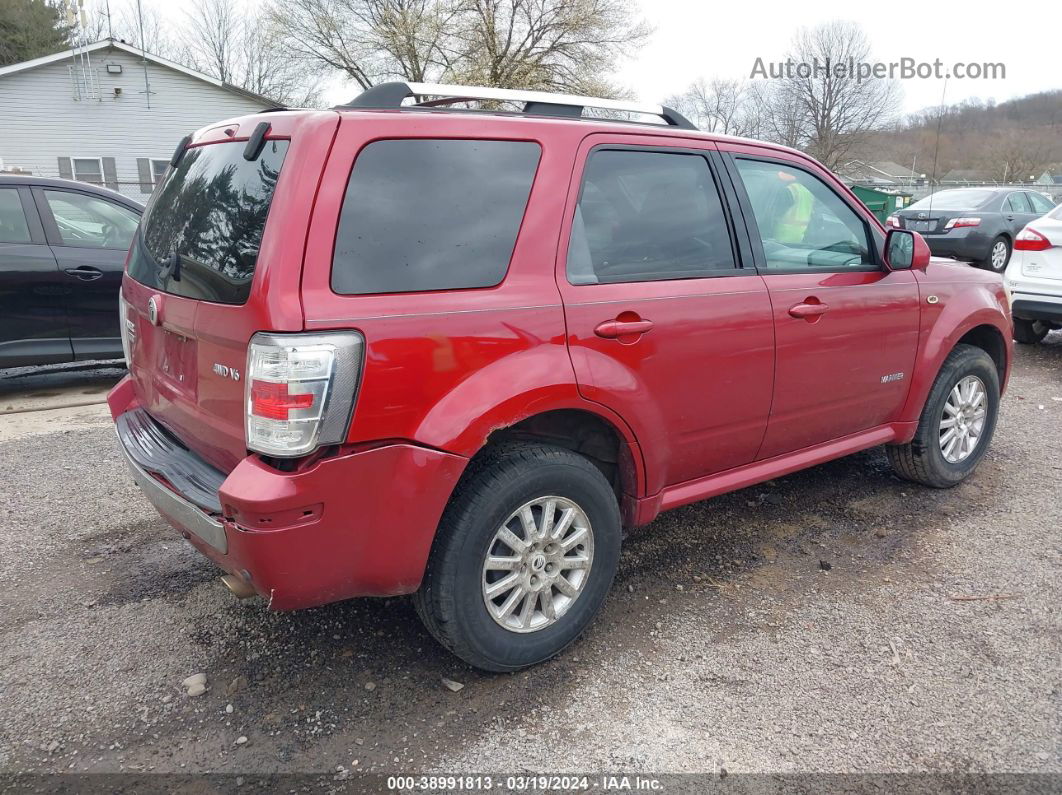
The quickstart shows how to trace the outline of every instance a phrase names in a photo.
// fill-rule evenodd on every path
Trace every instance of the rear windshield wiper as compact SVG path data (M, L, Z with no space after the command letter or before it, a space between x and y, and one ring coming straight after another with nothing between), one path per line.
M181 275L181 257L175 248L169 257L161 262L158 269L158 278L160 282L172 278L173 281L180 281Z

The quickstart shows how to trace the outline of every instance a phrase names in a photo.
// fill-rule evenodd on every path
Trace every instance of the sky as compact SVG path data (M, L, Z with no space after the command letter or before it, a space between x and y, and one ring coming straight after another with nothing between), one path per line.
M1053 45L1062 22L1062 6L1057 1L1025 0L1003 5L1011 10L999 15L1000 3L962 2L836 2L825 0L726 2L692 2L688 0L638 0L642 14L656 29L648 44L618 72L618 82L631 88L642 102L659 102L680 91L697 77L748 77L758 56L767 61L782 61L796 29L837 19L857 22L869 36L874 61L888 62L905 58L929 62L939 58L947 65L959 62L1002 62L1006 67L1006 79L947 80L945 100L948 105L968 98L1003 99L1062 87L1058 47ZM903 112L911 112L940 104L945 81L933 79L902 80Z
M633 57L622 63L614 79L633 91L639 101L657 103L681 91L699 77L748 78L758 57L767 62L782 60L797 29L833 20L850 20L862 26L871 42L873 60L887 63L905 58L927 63L939 58L948 69L953 63L1004 63L1005 79L951 79L915 79L901 81L902 111L907 113L944 103L951 104L970 98L1002 100L1031 93L1062 88L1058 49L1053 43L1062 22L1062 9L1056 0L1020 0L1005 7L1011 10L999 15L1000 3L961 2L838 2L834 0L761 0L719 3L702 0L633 0L638 12L655 29L649 40ZM142 0L164 18L176 22L196 0ZM325 82L325 99L331 102L347 101L359 92L357 86L339 78ZM88 0L88 5L103 5L104 0ZM132 0L112 0L113 7Z

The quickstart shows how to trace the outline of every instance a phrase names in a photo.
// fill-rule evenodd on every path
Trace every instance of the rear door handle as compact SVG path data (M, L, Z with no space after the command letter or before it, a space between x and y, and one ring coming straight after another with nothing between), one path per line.
M80 266L78 267L65 269L66 273L79 279L85 281L90 281L95 280L103 276L103 272L99 269L88 266Z
M597 336L604 338L612 339L628 335L639 335L649 332L654 326L652 321L642 319L629 321L612 320L601 323L594 330Z
M820 303L802 303L792 306L788 311L789 315L795 318L808 318L820 316L826 313L829 309L828 305Z

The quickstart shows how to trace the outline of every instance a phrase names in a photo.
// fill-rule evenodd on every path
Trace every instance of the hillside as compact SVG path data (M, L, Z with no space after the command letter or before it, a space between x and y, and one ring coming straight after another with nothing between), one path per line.
M939 108L931 108L912 115L893 128L869 136L859 152L859 159L876 161L889 160L909 167L914 163L914 170L927 175L932 174L939 122L940 132L935 174L939 177L954 169L960 169L983 173L988 180L1028 180L1030 175L1038 176L1046 170L1062 172L1062 90L1035 94L1000 103L969 101L945 107L942 118Z

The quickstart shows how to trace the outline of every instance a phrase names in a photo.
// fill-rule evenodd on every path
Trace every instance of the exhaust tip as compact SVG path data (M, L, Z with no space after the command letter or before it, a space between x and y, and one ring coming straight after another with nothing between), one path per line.
M258 594L250 583L244 579L235 575L227 574L221 577L222 582L229 592L239 599L244 600Z

